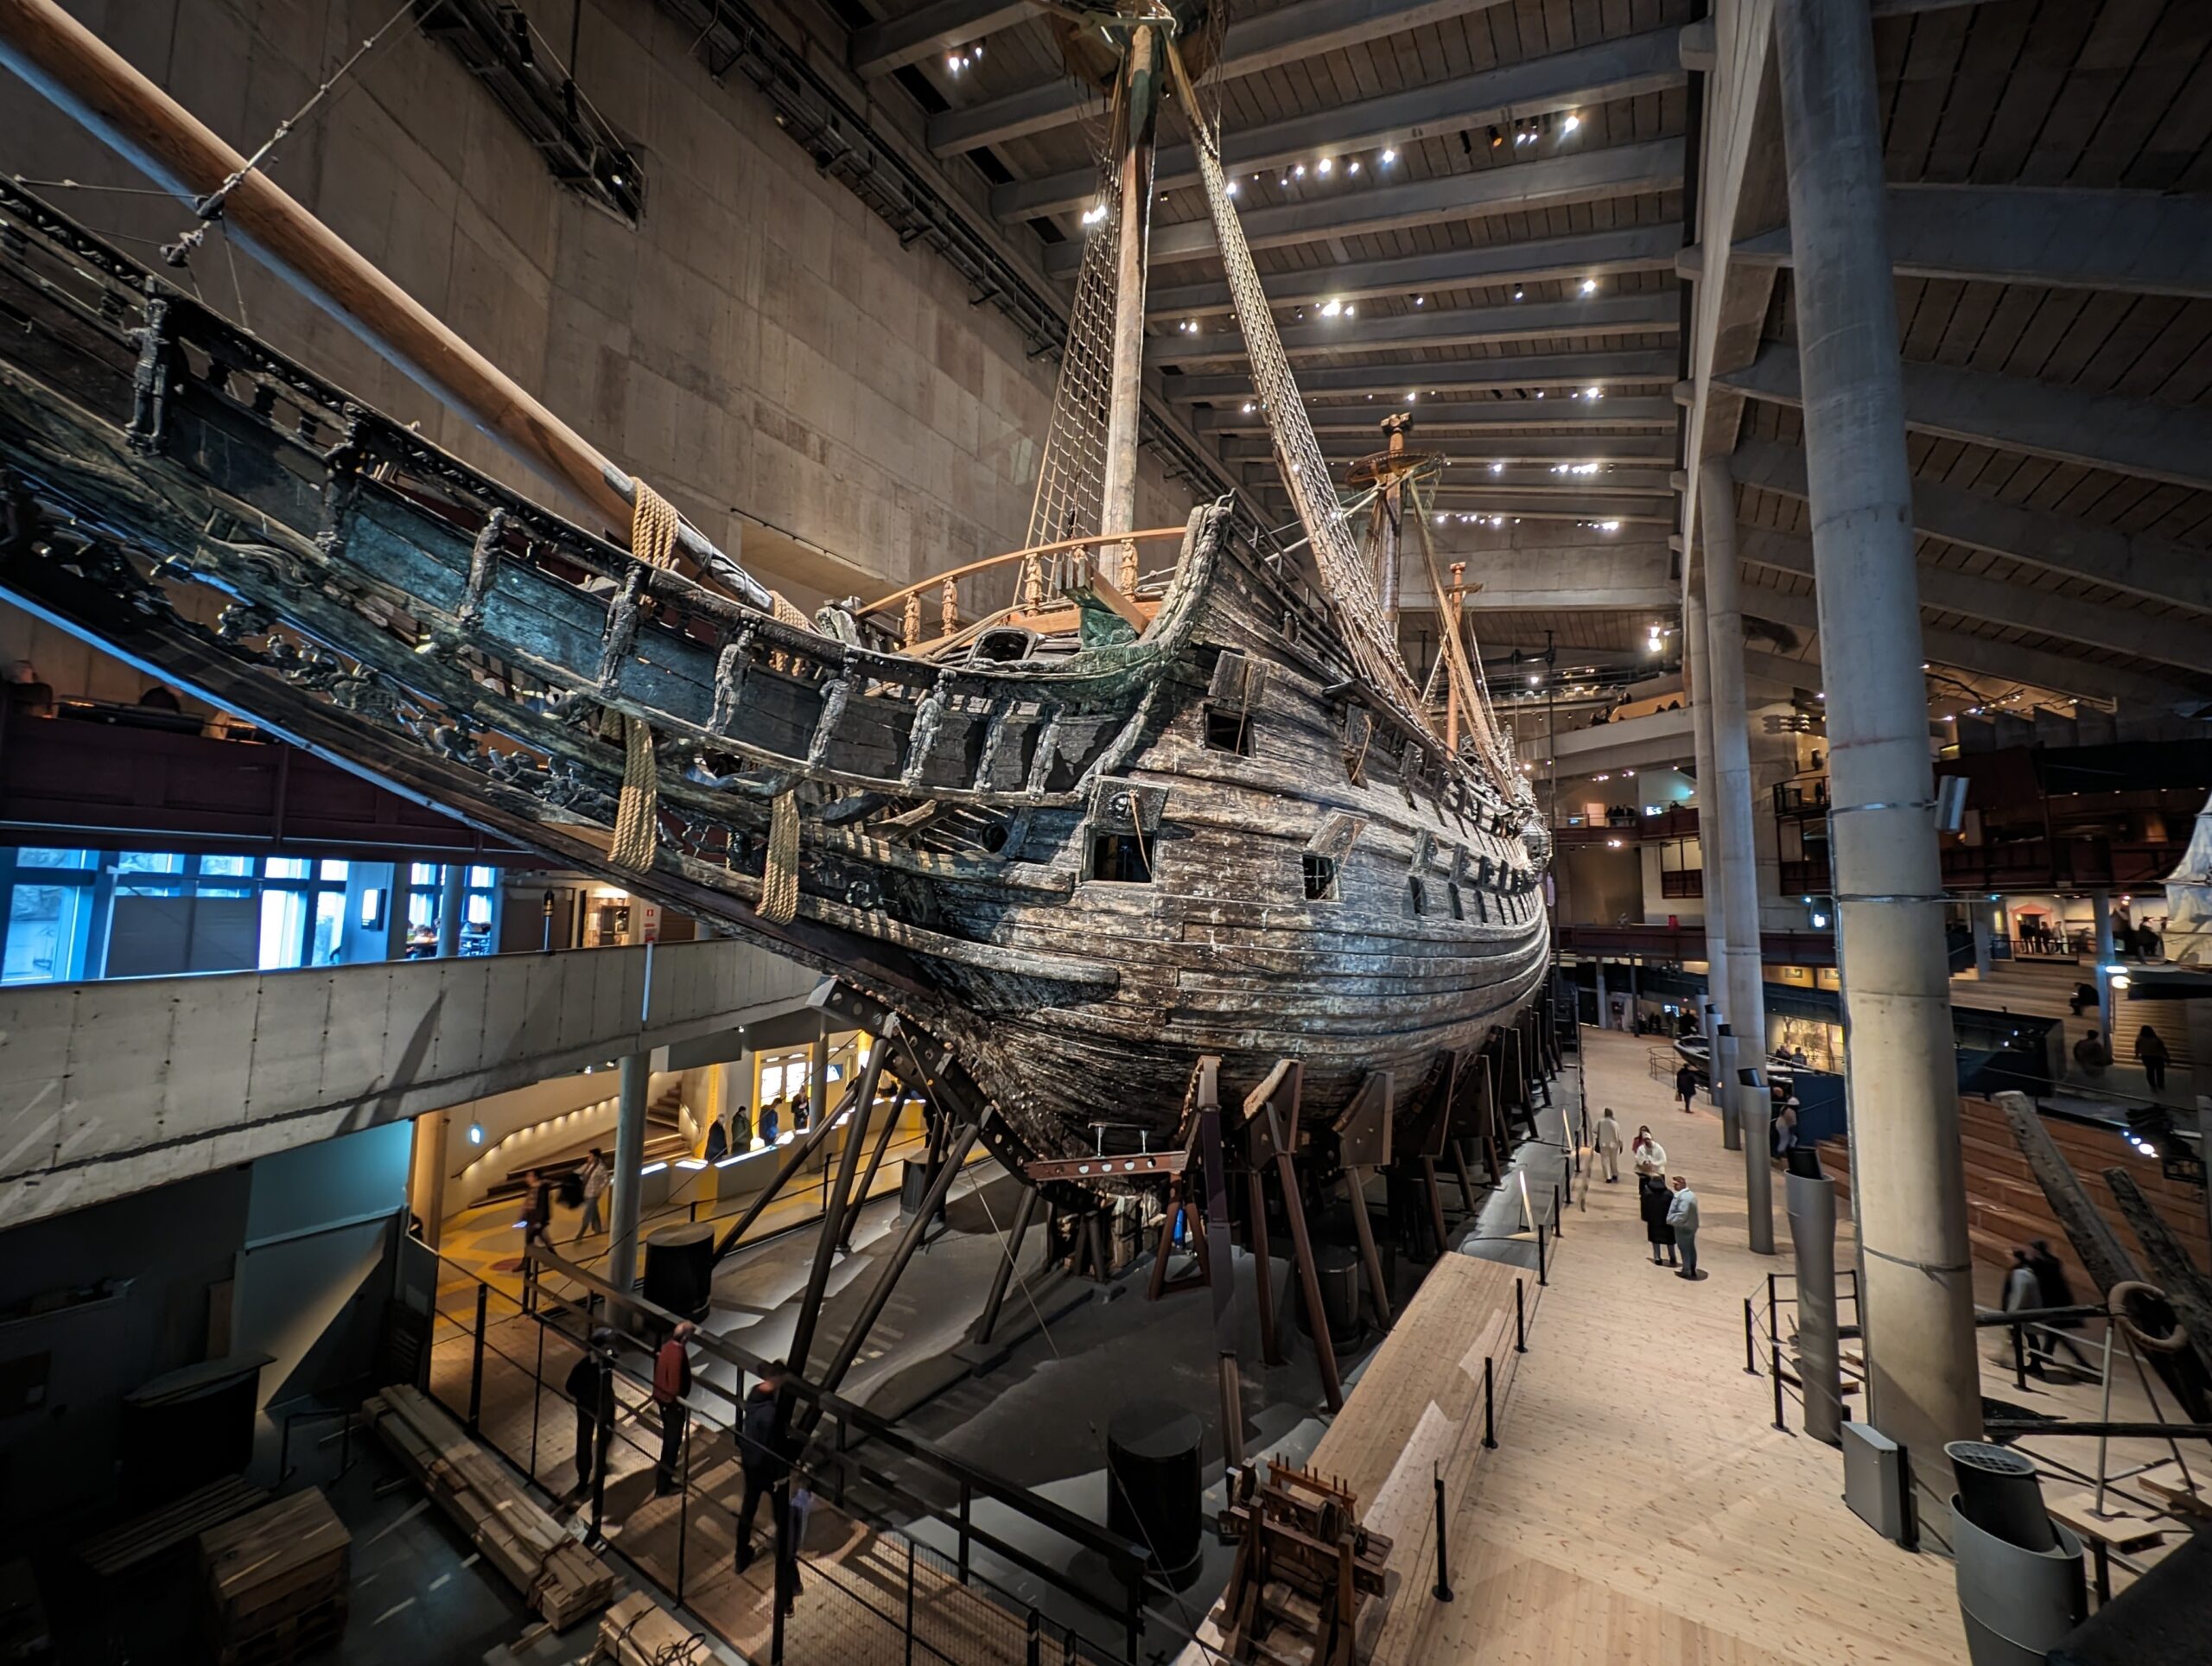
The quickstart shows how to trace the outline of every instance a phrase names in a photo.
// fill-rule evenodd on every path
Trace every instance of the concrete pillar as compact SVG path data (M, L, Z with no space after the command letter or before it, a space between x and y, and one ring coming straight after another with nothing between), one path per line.
M386 866L385 957L387 960L404 959L408 949L410 865L404 862Z
M440 1246L446 1175L446 1148L449 1122L447 1111L427 1112L415 1118L411 1130L409 1201L410 1211L423 1223L424 1244L435 1250Z
M1972 936L1974 963L1978 976L1985 981L1992 976L1994 962L1993 947L1993 932L1991 904L1980 900L1968 904L1969 925Z
M2107 1046L2117 1059L2118 1049L2113 1044L2114 993L2107 968L2119 963L2116 957L2110 891L2101 887L2089 893L2093 909L2094 961L2094 983L2098 992L2100 1022Z
M1737 1038L1738 1066L1764 1070L1767 1056L1758 885L1744 661L1744 637L1732 474L1725 458L1702 464L1700 488L1705 549L1704 569L1714 790L1711 796L1713 828L1706 848L1708 867L1717 868L1724 904L1728 961L1727 1017ZM1774 1253L1769 1101L1764 1088L1745 1086L1732 1076L1726 1089L1727 1114L1738 1132L1745 1164L1749 1244L1755 1254Z
M1713 760L1711 695L1708 667L1707 611L1700 585L1687 585L1683 600L1684 660L1692 710L1703 891L1703 918L1707 960L1707 999L1700 1014L1709 1060L1718 1059L1714 1048L1717 1028L1726 1010L1727 962L1724 897L1715 860L1714 805L1718 778ZM1712 1078L1714 1100L1719 1103L1719 1078L1716 1072Z
M461 928L466 908L466 867L456 864L445 866L442 871L442 889L437 923L438 957L448 958L460 954Z
M640 1218L641 1170L644 1163L651 1054L629 1054L620 1059L616 1141L611 1184L612 1205L609 1250L605 1278L618 1289L629 1290L637 1276L638 1239Z
M1980 1436L1981 1421L1953 1033L1951 1027L1896 311L1868 0L1776 8L1798 347L1832 780L1834 876L1861 1304L1872 1421L1906 1448L1923 1483L1940 1500L1948 1486L1942 1442Z

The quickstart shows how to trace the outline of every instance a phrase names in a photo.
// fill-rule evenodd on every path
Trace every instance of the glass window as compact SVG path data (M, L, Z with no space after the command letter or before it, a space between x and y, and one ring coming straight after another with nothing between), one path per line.
M493 887L497 881L497 871L494 868L481 866L473 866L468 868L467 883L470 888L486 890Z
M19 867L47 868L79 868L92 866L95 853L89 850L43 848L22 848L16 851L16 862Z
M408 903L408 923L411 930L429 930L434 928L435 912L434 899L429 893L416 891L410 893Z
M298 891L271 889L264 891L261 901L258 965L262 970L298 968L302 963L307 915L307 898Z
M270 858L265 860L264 872L266 878L271 880L304 881L309 877L310 864L305 858Z
M184 870L185 857L175 853L124 852L118 855L118 873L181 874Z
M204 875L251 877L253 873L253 858L245 856L209 855L200 858L200 872Z
M18 885L13 887L5 939L4 966L0 968L0 983L16 984L66 981L75 975L91 907L91 888L79 885Z
M434 864L418 862L411 864L410 873L410 884L416 886L435 886L439 881L438 868Z
M308 963L320 967L339 963L342 958L346 900L343 892L322 889L315 893L313 935L308 951Z
M488 896L480 893L473 893L467 897L465 918L468 925L489 927L492 919L492 901Z
M321 881L342 882L346 880L349 874L350 862L341 860L322 860L319 865L319 876Z

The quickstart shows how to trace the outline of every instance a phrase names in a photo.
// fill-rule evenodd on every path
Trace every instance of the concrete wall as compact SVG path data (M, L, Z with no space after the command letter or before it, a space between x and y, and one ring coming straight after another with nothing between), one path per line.
M37 986L0 991L0 1225L12 1224L372 1125L398 1120L730 1026L802 999L818 980L803 967L726 938L646 948L385 963L315 970Z
M796 599L876 591L1022 542L1056 361L1027 359L1020 334L924 245L907 247L847 188L817 172L740 75L718 87L690 52L691 35L648 0L543 1L530 16L562 52L577 23L576 78L582 92L636 148L646 175L646 212L634 230L560 188L520 131L448 48L401 29L281 150L271 176L610 455L657 486L711 536ZM392 10L384 0L302 6L270 0L70 0L71 9L229 142L250 153ZM219 238L195 261L200 289L269 340L480 465L542 491L479 433L239 253L240 302ZM141 184L99 145L10 78L0 73L0 168L35 179ZM188 213L159 199L60 191L60 206L100 231L168 240L190 223ZM1138 525L1179 524L1190 506L1146 458Z

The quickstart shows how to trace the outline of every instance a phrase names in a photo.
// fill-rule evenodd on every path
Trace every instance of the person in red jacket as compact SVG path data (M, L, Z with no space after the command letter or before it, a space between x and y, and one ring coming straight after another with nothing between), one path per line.
M653 1375L652 1399L661 1422L663 1444L656 1470L655 1496L665 1496L677 1491L681 1484L681 1456L690 1414L685 1401L693 1383L687 1345L696 1327L690 1321L679 1322L656 1354Z

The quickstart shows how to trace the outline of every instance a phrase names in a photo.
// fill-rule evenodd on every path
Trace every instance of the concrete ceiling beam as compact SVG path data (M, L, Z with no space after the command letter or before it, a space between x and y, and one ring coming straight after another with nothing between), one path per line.
M1224 79L1236 79L1343 48L1489 10L1505 0L1297 0L1260 16L1236 21L1224 35L1217 73ZM1069 79L1060 79L931 118L926 143L936 155L948 156L1066 125L1100 106L1098 95Z
M865 78L884 77L941 52L949 53L1039 15L1031 0L932 0L913 10L854 31L849 41L849 63L854 73Z
M1414 407L1421 433L1501 428L1560 431L1594 429L1662 428L1671 431L1675 426L1675 409L1669 399L1610 398L1595 401L1528 398L1420 404ZM1224 404L1194 411L1192 426L1202 433L1266 433L1267 413ZM1308 407L1307 418L1314 431L1365 432L1373 429L1378 418L1363 404Z
M1991 498L1984 494L1935 482L1916 480L1912 486L1915 529L1925 535L2180 607L2212 613L2212 556L2177 544ZM1804 451L1779 442L1748 439L1740 444L1731 462L1737 481L1804 501L1808 499Z
M1456 501L1449 512L1503 518L1508 524L1515 520L1580 523L1618 522L1624 525L1671 527L1675 517L1670 499L1592 497L1580 502L1567 502L1535 496L1517 498L1508 493L1480 499ZM1286 516L1290 512L1287 496L1277 480L1255 483L1253 488L1264 500L1281 506Z
M2198 489L2212 489L2212 414L2131 397L2054 386L2025 378L1909 361L1903 367L1906 423L1912 429L1967 443L2019 452ZM1793 406L1802 404L1797 354L1789 343L1770 343L1751 366L1714 379L1752 397Z
M1253 250L1274 248L1663 193L1681 187L1684 175L1684 141L1675 138L1638 142L1536 160L1478 167L1471 171L1363 188L1355 186L1305 200L1248 209L1239 216L1246 241ZM1154 226L1149 256L1155 266L1217 257L1213 222L1203 218ZM1072 278L1080 264L1084 244L1076 239L1046 250L1046 270L1054 277Z
M1621 335L1674 336L1680 329L1680 310L1674 294L1663 292L1417 312L1402 315L1331 320L1278 328L1282 348L1292 356L1387 350L1431 351L1443 347L1506 344L1522 340ZM1192 334L1179 332L1148 338L1145 347L1147 369L1170 365L1224 364L1243 366L1249 362L1241 334L1232 328ZM1421 365L1408 365L1400 369L1406 389L1431 386Z
M1308 367L1298 374L1299 391L1307 397L1384 393L1401 401L1409 372L1416 374L1425 388L1441 392L1536 389L1612 388L1626 385L1672 385L1677 366L1672 353L1652 351L1567 355L1503 355L1482 359L1436 362L1415 366L1361 365ZM1161 391L1173 403L1241 401L1252 396L1249 373L1224 373L1165 378Z
M1923 626L1923 656L1932 664L2097 701L2123 700L2148 708L2169 709L2202 705L2203 696L2182 684L2121 668L2083 661L2067 656ZM1745 614L1815 634L1818 632L1817 607L1812 595L1789 595L1748 582L1742 592Z
M1898 274L1917 277L2009 283L2197 298L2212 297L2212 197L2139 191L1910 184L1888 188L1891 264ZM1783 226L1735 245L1731 258L1753 264L1788 268L1794 261L1789 229Z
M1311 270L1266 274L1263 280L1271 304L1278 308L1338 299L1356 302L1382 296L1410 296L1429 290L1605 277L1649 270L1673 270L1682 233L1679 224L1666 223L1369 261L1344 263ZM1225 281L1209 281L1147 288L1147 318L1157 321L1227 315L1232 308Z
M1540 463L1566 461L1655 466L1671 464L1675 448L1671 437L1656 435L1609 435L1584 437L1538 435L1500 435L1477 441L1461 440L1448 447L1424 446L1423 450L1444 452L1449 468L1472 473L1493 461ZM1270 441L1230 436L1221 440L1219 452L1226 464L1271 461L1274 455ZM1325 460L1332 465L1351 462L1379 448L1362 441L1334 440L1325 435L1321 447Z
M1347 104L1339 104L1258 127L1230 130L1224 137L1224 171L1234 176L1495 126L1677 87L1688 79L1679 62L1676 29L1669 29L1615 40ZM1085 168L997 187L991 193L991 211L1005 223L1077 211L1095 201L1100 187L1096 169ZM1155 181L1162 191L1194 185L1200 178L1195 151L1186 144L1163 147L1157 155Z

